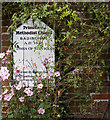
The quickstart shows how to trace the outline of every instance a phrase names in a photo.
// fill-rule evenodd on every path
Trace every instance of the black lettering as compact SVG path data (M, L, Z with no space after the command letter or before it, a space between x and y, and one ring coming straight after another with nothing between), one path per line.
M25 26L23 26L23 29L27 29L27 27Z
M30 47L29 46L28 50L32 50L34 48Z

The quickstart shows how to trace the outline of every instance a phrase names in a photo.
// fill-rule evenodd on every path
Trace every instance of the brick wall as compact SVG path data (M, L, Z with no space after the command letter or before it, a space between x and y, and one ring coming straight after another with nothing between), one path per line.
M94 118L94 119L98 118L103 119L101 118L108 119L110 118L110 102L109 104L110 96L110 81L109 76L104 76L103 74L102 78L103 82L103 88L100 92L96 94L89 92L87 92L91 95L91 99L94 100L94 105L91 107L87 107L86 106L87 110L83 115L82 108L77 106L81 103L88 104L83 99L79 99L77 98L73 100L73 99L70 100L68 104L71 106L70 109L70 113L68 117L65 119L74 118L89 118ZM10 33L7 33L7 30L10 24L11 24L11 20L9 16L9 14L7 18L7 16L2 16L1 34L1 52L5 52L10 44L9 37L10 37ZM72 99L74 95L74 89L72 88L65 94L66 99L71 97ZM81 60L82 62L82 57L80 53L77 53L75 57L75 59L76 59L74 64L78 64ZM107 60L105 61L110 61L110 49L108 49L106 54L107 56L104 55L104 58ZM72 5L72 9L76 9L78 13L82 12L80 10L80 6L77 6L75 3ZM68 50L67 48L67 57L69 54L73 54L73 48L69 48ZM5 107L3 107L2 111L2 115L6 117L6 112L5 112L7 108ZM2 87L7 86L9 86L8 85L7 81L6 81L2 83ZM89 19L84 20L89 23L92 21ZM82 37L82 33L80 33L79 38ZM61 4L60 2L59 5ZM93 88L94 90L94 87Z
M94 87L93 85L90 92L89 90L88 93L91 97L91 99L93 102L94 103L92 107L87 106L86 109L88 110L85 112L83 112L83 107L79 107L80 103L84 103L84 104L88 105L88 101L87 103L84 99L76 98L74 96L75 89L73 88L69 89L67 93L65 93L65 97L61 98L60 102L63 107L63 105L67 106L69 103L70 107L70 115L66 117L69 118L75 118L75 119L79 118L83 118L91 119L89 118L96 119L104 119L106 120L110 118L110 85L110 80L109 75L103 74L101 78L103 86L103 90L102 88L98 93L94 93ZM75 49L74 48L75 44L74 43L73 47L69 48L66 49L66 58L63 62L62 60L62 65L64 64L65 66L65 61L68 60L68 56L72 54L72 55L75 54L73 59L75 60L72 65L73 66L77 66L80 62L84 60L84 59L80 53L77 52L80 50ZM102 64L99 62L103 59L104 59L107 65L109 61L110 63L110 49L106 49L101 56L98 61L98 65ZM71 7L72 9L77 10L77 14L81 17L82 17L81 10L80 8L83 7L81 3L79 6L75 4L74 3ZM84 37L83 34L85 33L81 32L78 34L77 39L83 38L89 39L89 37L88 36ZM89 25L90 25L92 21L92 19L88 18L81 18ZM86 68L83 67L83 65L82 65L83 69L83 73L80 75L84 78L82 79L86 79L85 74L87 72ZM80 90L80 92L85 90L84 88L79 88ZM90 75L90 77L92 77L94 76L92 72ZM61 34L66 34L67 31L65 31ZM80 26L77 26L79 29L80 32ZM76 52L78 53L73 53L75 52L74 50L78 51ZM110 5L107 2L108 6ZM79 47L84 47L85 46L81 46ZM77 48L79 49L81 48ZM86 46L87 48L87 45Z
M10 39L9 41L10 33L7 32L7 31L9 24L6 24L9 23L10 20L6 19L2 19L2 23L1 32L1 52L6 52L6 49L7 51L10 44ZM2 87L1 92L4 88L8 88L9 87L8 80L2 82ZM7 116L6 112L7 108L6 106L2 105L2 116L6 117ZM6 21L7 21L8 22L6 22Z

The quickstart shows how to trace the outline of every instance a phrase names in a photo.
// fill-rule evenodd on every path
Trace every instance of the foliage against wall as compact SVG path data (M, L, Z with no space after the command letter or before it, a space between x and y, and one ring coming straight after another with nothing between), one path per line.
M90 95L88 91L92 91L92 86L95 86L95 91L92 92L96 92L102 88L102 85L103 81L101 78L104 74L109 75L108 71L110 67L110 63L103 58L101 57L109 54L106 52L109 48L110 43L109 36L109 15L108 11L109 9L108 4L104 3L62 3L63 4L57 3L45 3L40 4L36 3L28 3L23 2L21 3L3 3L4 5L3 10L3 14L12 14L12 23L9 28L9 30L15 30L19 24L23 24L29 18L33 18L34 21L38 18L42 20L51 27L55 30L55 38L56 42L55 46L56 54L56 66L55 70L59 70L61 74L61 79L60 81L56 81L56 89L61 91L64 92L66 91L68 87L74 87L75 97L84 98L88 103L89 99L91 102L91 98ZM79 69L80 73L73 76L73 73L72 73L75 68ZM77 4L78 5L80 9L76 10L72 7L73 4ZM16 7L16 5L19 9L19 12L14 9L14 15L12 7ZM76 60L78 55L83 58L79 60L80 61ZM72 50L72 54L66 54L70 51L68 50ZM81 88L83 87L84 91L83 93ZM84 68L86 68L85 70L84 72ZM11 8L12 10L8 9ZM89 21L86 20L89 19ZM83 78L82 76L83 73Z

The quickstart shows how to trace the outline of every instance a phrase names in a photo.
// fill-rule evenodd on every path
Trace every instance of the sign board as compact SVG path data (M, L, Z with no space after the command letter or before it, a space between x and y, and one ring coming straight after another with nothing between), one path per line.
M18 68L21 70L20 73L26 86L32 86L33 80L33 68L31 68L33 63L36 63L37 65L37 71L45 72L45 66L41 63L43 62L45 58L47 58L51 57L53 61L51 64L53 66L54 66L55 58L54 46L55 42L54 37L54 31L48 26L43 22L38 19L37 20L33 22L32 19L29 19L27 22L17 28L16 31L13 32L13 43L18 43L18 45L19 47L12 46L15 48L16 52L13 53L13 54L15 65L14 67L16 68L22 66L22 68Z

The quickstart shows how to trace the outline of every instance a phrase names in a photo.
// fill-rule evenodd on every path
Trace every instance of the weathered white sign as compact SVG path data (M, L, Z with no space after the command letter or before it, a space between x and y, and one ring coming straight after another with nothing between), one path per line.
M55 42L54 37L54 31L48 26L43 22L38 19L34 22L33 23L32 19L29 19L27 22L17 28L16 31L13 32L13 42L17 42L19 46L19 48L17 48L14 46L12 47L14 47L16 51L16 52L13 53L15 65L15 68L19 68L20 69L20 73L22 77L23 81L28 81L24 83L27 85L25 86L32 86L33 80L33 68L31 68L33 63L35 63L37 66L37 71L41 71L43 72L45 71L45 67L42 63L45 58L47 58L51 57L53 61L51 64L53 67L54 65L55 57L54 46Z

